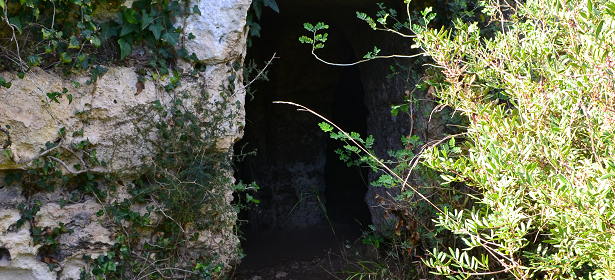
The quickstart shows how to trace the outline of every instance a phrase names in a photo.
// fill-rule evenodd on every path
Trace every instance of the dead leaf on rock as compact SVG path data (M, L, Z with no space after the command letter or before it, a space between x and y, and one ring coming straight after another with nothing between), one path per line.
M141 93L145 87L143 82L142 81L138 81L136 84L136 86L137 90L135 95L137 95Z

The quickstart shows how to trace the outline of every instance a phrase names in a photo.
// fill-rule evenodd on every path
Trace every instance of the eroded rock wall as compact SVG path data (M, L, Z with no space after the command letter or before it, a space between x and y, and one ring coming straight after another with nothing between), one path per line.
M108 66L107 72L94 83L88 85L89 75L78 74L67 77L52 70L32 69L21 79L14 73L0 73L13 86L0 89L0 125L4 128L9 127L10 140L0 132L0 147L5 153L0 156L0 279L78 279L85 264L82 255L102 256L117 242L116 238L122 229L110 221L108 216L97 214L105 211L104 205L109 205L131 196L127 190L131 185L130 181L141 176L143 166L152 162L152 142L160 137L155 129L148 133L140 133L161 116L148 115L146 108L153 106L169 108L174 97L189 93L182 102L196 111L198 119L204 123L222 120L217 126L223 133L216 139L215 152L226 153L243 134L245 92L242 81L242 73L233 66L243 64L247 31L245 20L251 0L196 0L202 15L193 14L184 21L186 34L191 33L197 37L184 45L189 53L195 52L206 69L201 72L191 73L193 65L180 61L177 87L169 92L161 88L170 82L168 78L155 81L151 78L142 81L134 68ZM6 178L7 174L36 168L36 159L55 161L64 174L82 173L76 164L86 165L78 155L61 147L73 147L86 139L97 152L98 159L106 163L90 168L90 172L97 175L118 174L121 185L104 204L96 195L87 195L71 201L72 186L34 193L22 187L21 182ZM210 214L228 222L226 227L213 229L184 229L199 232L198 237L185 244L190 254L217 255L218 261L227 265L236 261L238 241L232 229L236 214L232 212ZM67 231L60 234L58 248L49 254L41 243L34 240L33 226L51 231L62 223ZM38 205L38 211L32 221L17 227L16 223L25 215L20 205ZM136 212L151 212L150 218L153 223L162 219L164 211L151 211L153 205L145 203L133 207ZM229 179L222 187L224 200L227 205L232 201L232 174L228 172ZM54 102L47 93L61 92L66 88L68 92ZM141 244L150 240L155 232L143 231ZM49 151L52 145L58 151L63 150L64 157L53 159L55 151ZM102 191L110 189L101 181L98 186ZM233 80L227 78L232 75L237 77ZM209 211L205 204L202 211Z

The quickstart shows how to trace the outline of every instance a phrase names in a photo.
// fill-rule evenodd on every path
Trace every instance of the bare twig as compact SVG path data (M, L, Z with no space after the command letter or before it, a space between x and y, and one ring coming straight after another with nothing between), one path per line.
M46 157L57 162L61 164L66 170L74 175L76 175L84 173L90 171L84 166L85 169L77 171L78 170L70 170L72 169L68 167L68 165L61 160L55 157L51 156L48 156Z
M246 89L248 87L258 79L265 71L267 67L271 64L273 60L278 58L280 57L276 57L276 53L274 53L272 57L267 63L261 71L259 71L259 72L255 78L253 79L247 84L242 87L242 89Z
M14 158L12 159L15 163L19 165L30 162L38 158L46 156L48 154L54 150L58 148L62 145L63 141L63 139L61 139L59 143L55 146L33 157L25 160L16 161Z
M153 199L152 201L156 207L154 210L158 210L159 211L167 218L173 221L180 229L185 235L186 233L186 232L180 224L173 218L165 213L165 212Z
M156 261L154 262L150 260L139 255L134 256L150 264L150 266L153 266L156 271L157 272L162 276L164 275L161 270L165 270L178 271L191 274L196 274L195 272L183 269L171 267L166 267L160 268L155 265ZM137 279L138 280L142 279L149 276L152 273L144 275L143 276ZM175 278L183 278L181 277L172 277Z
M353 144L364 152L386 170L391 175L395 177L406 186L413 191L433 207L441 214L448 219L452 220L455 224L461 224L461 222L454 217L445 212L428 199L425 195L421 193L414 187L407 182L407 180L402 179L398 174L394 172L379 159L376 157L361 145L348 134L334 123L321 115L306 107L292 102L280 101L274 101L275 104L285 104L295 106L300 108L299 111L306 111L313 114L333 126L347 137ZM473 237L481 241L480 243L481 247L485 248L505 269L504 271L519 267L519 264L513 258L506 255L489 246L490 245L500 248L504 247L499 244L491 242L487 240L478 234L474 234L466 229L461 229L459 232ZM437 141L433 141L424 146L422 150L411 160L415 160L410 171L411 172L414 167L418 163L418 159L424 151L431 148L448 139L466 134L468 133L460 133L462 134L450 135ZM503 271L496 271L494 272L485 272L488 274L500 273ZM511 265L507 264L505 261L509 261Z
M392 29L388 28L377 28L374 30L385 31L392 32L402 37L409 38L415 38L418 36L414 35L408 35Z
M375 59L388 58L413 58L425 55L425 53L421 53L413 55L397 55L381 56L377 56L373 58L364 59L362 60L351 63L345 64L341 64L328 62L322 59L315 54L313 48L312 53L312 55L318 60L328 65L337 66L352 66L365 62Z
M79 160L84 167L87 166L85 162L83 161L82 157L78 156L72 149L67 148L63 146L62 147L63 149L69 152L74 155L78 160L79 158Z

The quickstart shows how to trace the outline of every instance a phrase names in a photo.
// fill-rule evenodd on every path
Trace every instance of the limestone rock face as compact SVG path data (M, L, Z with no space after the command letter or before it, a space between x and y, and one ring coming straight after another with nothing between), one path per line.
M216 64L230 61L244 53L246 24L246 15L252 0L221 0L209 1L203 0L196 3L202 15L192 14L186 19L186 24L184 30L185 34L193 33L198 36L195 39L187 41L185 46L189 53L194 52L200 60L208 64Z
M215 152L226 152L243 136L245 93L241 71L233 68L233 61L241 65L245 56L247 31L244 20L251 0L201 0L192 2L200 8L201 15L193 14L185 20L185 34L191 33L197 38L185 43L189 53L195 52L205 67L205 71L190 75L189 63L179 61L180 73L175 89L169 92L162 88L170 82L169 77L155 81L148 75L143 82L134 68L107 66L108 71L95 82L88 85L89 75L79 74L66 77L60 73L33 68L20 79L16 73L0 72L0 76L13 83L10 88L0 88L0 127L8 129L10 138L0 131L0 198L0 279L78 279L84 265L83 255L104 255L115 243L119 228L108 222L109 217L96 215L105 209L96 196L86 195L66 205L60 203L63 199L69 200L70 189L57 189L52 192L31 193L18 182L7 178L8 173L36 168L36 159L54 160L65 174L79 173L84 164L82 152L61 147L74 147L88 140L90 149L96 149L98 159L106 163L90 168L91 172L102 176L109 173L119 174L127 182L142 175L141 167L150 162L153 155L152 141L160 137L153 129L151 133L143 133L143 129L161 117L147 114L149 108L156 106L169 108L174 97L187 93L189 97L182 97L185 105L194 110L202 123L208 123L215 119L225 119L217 126L223 133L216 139ZM199 230L199 236L187 245L191 254L215 254L227 270L236 259L238 240L231 227ZM61 223L73 232L60 234L58 249L49 255L44 246L34 240L33 226L51 230ZM14 225L24 216L18 205L33 205L35 200L39 205L34 224L27 222L18 228ZM232 199L232 174L228 173L227 185L222 186L224 202L229 206ZM125 190L117 190L107 203L120 202L131 195ZM234 213L216 213L232 224L235 218ZM132 210L143 213L151 205L143 204ZM55 150L62 151L63 157L55 158ZM154 222L163 216L158 212L159 216L149 216ZM153 232L143 232L142 236L149 238ZM102 183L98 183L101 189L108 188ZM204 205L203 211L210 209Z

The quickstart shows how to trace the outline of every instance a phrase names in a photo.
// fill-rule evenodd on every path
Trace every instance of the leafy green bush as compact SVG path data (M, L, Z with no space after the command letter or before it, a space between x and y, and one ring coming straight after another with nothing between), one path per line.
M372 28L393 32L411 28L414 35L400 34L405 37L414 37L415 47L433 60L420 88L433 93L442 105L452 107L456 113L466 118L465 132L445 137L435 145L425 146L420 155L424 174L433 176L440 183L439 190L453 189L464 190L471 201L462 203L431 202L423 194L417 193L436 210L436 234L446 229L454 234L452 242L434 243L424 263L431 267L433 273L452 279L480 278L519 279L545 278L550 279L615 279L615 238L613 229L615 224L615 133L615 78L613 74L615 63L615 4L611 1L597 1L553 0L507 4L497 0L484 3L483 13L491 17L489 31L481 30L477 22L469 23L457 18L451 28L431 28L430 23L436 17L428 7L411 23L399 23L390 28L386 27L386 20L393 12L381 12L376 20L359 14ZM390 169L374 158L363 156L364 162L378 164L389 173L389 185L403 184L415 191L417 186L406 185L400 170ZM319 24L320 29L306 26L314 34L314 38L302 37L301 41L312 45L312 53L325 42L326 35L316 34L327 25ZM348 147L349 152L370 154L358 141L353 141L360 149ZM345 140L354 139L345 133ZM365 59L381 58L373 55Z
M419 29L417 42L441 69L441 76L432 76L431 80L442 103L453 107L470 120L464 142L457 148L454 139L423 154L425 165L441 172L441 182L445 185L459 181L471 187L476 203L472 209L447 209L438 217L437 224L453 232L463 240L462 245L444 250L434 249L428 264L438 273L457 279L495 274L503 278L527 279L532 278L564 279L580 278L615 279L615 238L613 231L615 220L614 186L615 166L615 88L613 70L615 63L615 3L606 1L529 1L511 6L500 6L496 0L486 7L501 30L491 38L482 37L475 23L457 22L452 30Z

